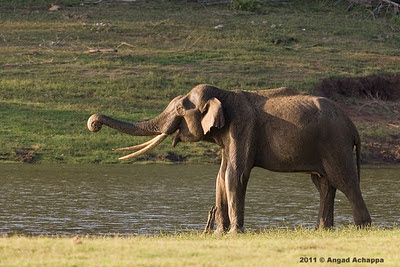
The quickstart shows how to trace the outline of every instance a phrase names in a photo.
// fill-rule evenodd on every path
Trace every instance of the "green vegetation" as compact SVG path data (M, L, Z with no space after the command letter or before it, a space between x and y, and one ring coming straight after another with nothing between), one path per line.
M8 1L1 1L0 14L0 161L66 162L70 163L89 162L116 163L119 155L112 148L132 145L147 139L127 136L108 129L92 135L86 128L86 119L93 113L101 113L127 120L139 120L152 117L159 113L174 96L188 92L195 84L210 83L225 89L257 90L289 85L308 92L320 79L332 76L359 76L380 73L399 73L400 20L396 17L381 17L374 20L366 9L359 7L347 12L347 1L296 1L256 5L254 1L233 1L239 6L225 5L207 5L177 1L104 2L80 5L81 0L56 1L62 8L54 12L47 11L52 1ZM178 159L190 162L218 162L218 148L206 143L180 144L173 150L168 140L155 150L138 160L163 161ZM117 52L104 53L105 49L111 50L117 48ZM89 53L90 49L100 49L98 53Z
M301 261L313 266L321 266L321 261L325 261L324 266L334 266L338 263L326 264L333 260L350 260L345 266L370 266L373 259L379 263L383 260L385 266L396 266L400 260L398 249L400 245L400 229L385 230L373 228L365 230L358 230L354 228L344 228L339 230L329 231L317 231L301 229L289 230L282 230L274 229L259 233L249 233L245 235L229 236L207 236L197 233L165 235L150 237L139 236L123 237L83 237L79 238L55 237L8 237L0 238L0 265L5 266L52 266L56 265L77 266L295 266L302 265ZM353 262L355 257L359 261L364 263Z

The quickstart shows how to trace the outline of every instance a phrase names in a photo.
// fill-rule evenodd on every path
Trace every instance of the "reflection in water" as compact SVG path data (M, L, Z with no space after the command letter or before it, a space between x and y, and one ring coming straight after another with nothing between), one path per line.
M0 186L2 193L0 200L0 234L56 234L60 235L93 234L99 235L118 234L124 235L139 234L152 234L162 231L202 231L207 218L207 212L214 203L215 195L215 179L218 169L215 165L29 165L20 165L2 164L0 168ZM293 174L269 172L262 169L253 169L247 192L245 226L255 230L268 227L295 227L300 225L311 228L315 226L319 207L319 194L307 174ZM390 227L400 222L399 202L400 196L400 168L379 169L375 168L362 168L362 185L364 196L375 225L386 227ZM335 225L353 224L348 201L342 193L338 191L335 206Z

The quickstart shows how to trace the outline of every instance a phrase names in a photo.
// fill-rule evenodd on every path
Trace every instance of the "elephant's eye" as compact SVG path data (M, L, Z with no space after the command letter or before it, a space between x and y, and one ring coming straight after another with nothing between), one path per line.
M184 116L185 114L185 108L181 105L177 105L176 110L177 114L180 116Z

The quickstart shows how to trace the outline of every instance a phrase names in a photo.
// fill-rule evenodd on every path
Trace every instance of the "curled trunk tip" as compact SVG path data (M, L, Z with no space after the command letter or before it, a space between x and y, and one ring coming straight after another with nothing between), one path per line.
M107 116L100 114L93 114L88 120L87 125L88 129L93 132L98 132L101 128L103 124L109 127L124 133L136 136L147 136L152 135L161 134L159 127L156 123L158 121L154 119L138 122L133 123L124 121L117 120Z
M101 124L100 119L101 115L97 114L92 114L94 115L91 115L87 122L87 125L88 129L92 132L96 132L100 130L102 126L102 122Z

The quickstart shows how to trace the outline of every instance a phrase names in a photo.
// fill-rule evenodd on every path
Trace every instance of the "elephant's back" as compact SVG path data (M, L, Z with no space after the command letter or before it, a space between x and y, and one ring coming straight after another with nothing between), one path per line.
M338 144L337 145L353 145L355 141L353 140L358 137L358 132L354 124L344 111L335 103L327 98L307 95L299 95L297 96L292 96L277 98L278 102L274 107L274 111L277 117L282 120L295 126L298 135L303 135L312 136L312 138L323 140L337 140ZM334 145L332 142L330 145Z
M290 96L283 96L272 98L267 100L264 106L264 112L275 117L291 123L299 127L303 127L311 123L316 123L319 119L319 118L325 114L330 114L336 110L336 108L328 102L326 104L324 100L317 97L306 95L292 95Z

